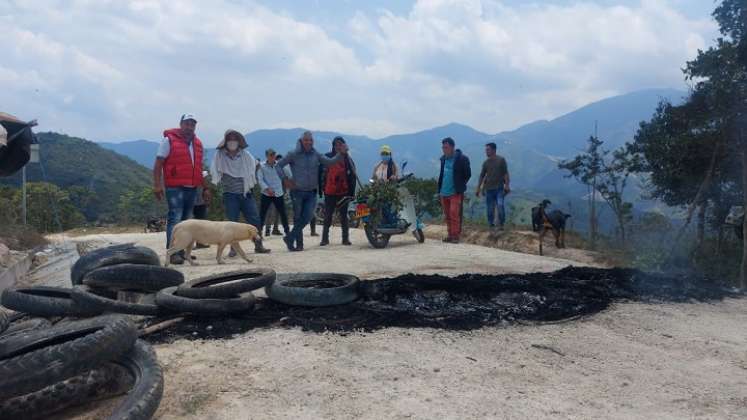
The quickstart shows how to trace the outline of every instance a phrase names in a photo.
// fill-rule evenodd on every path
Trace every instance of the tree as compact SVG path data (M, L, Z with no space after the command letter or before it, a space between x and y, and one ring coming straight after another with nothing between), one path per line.
M28 223L40 232L57 232L81 226L85 221L83 214L76 208L70 199L68 193L53 184L43 183L27 183L27 215ZM17 190L14 200L20 206L21 196L21 191Z
M571 172L566 176L576 178L578 181L587 186L589 193L590 237L590 241L592 249L595 247L597 235L597 219L596 208L597 186L597 179L602 169L603 152L600 148L603 142L593 135L588 139L588 145L586 151L582 154L569 161L563 161L558 164L559 168Z
M687 224L692 219L695 209L699 208L699 226L703 226L708 203L717 207L715 213L723 214L730 201L740 190L742 203L747 205L747 140L744 135L747 124L747 42L744 38L747 31L747 0L723 0L712 14L719 24L722 36L713 47L699 53L695 59L687 63L684 72L686 78L694 83L693 92L683 105L662 104L650 122L642 123L633 146L634 152L640 152L646 162L643 169L651 172L653 195L664 199L667 204L688 205ZM740 287L747 288L747 247L745 247L741 268ZM723 223L717 217L714 223ZM742 228L747 233L747 225Z

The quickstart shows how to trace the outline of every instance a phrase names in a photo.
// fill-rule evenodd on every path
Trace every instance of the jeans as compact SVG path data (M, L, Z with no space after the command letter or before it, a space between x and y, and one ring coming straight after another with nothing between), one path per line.
M251 192L246 194L228 193L223 193L223 199L226 217L229 221L238 222L240 213L243 214L246 223L253 225L260 230L261 226L255 200Z
M485 192L487 208L487 218L490 226L495 226L495 206L498 210L498 223L501 227L505 224L506 216L504 203L505 199L505 192L502 186L496 189L486 190Z
M168 208L167 225L166 229L167 243L167 249L170 247L172 233L175 225L184 220L192 218L195 199L196 197L196 188L192 187L166 187L165 192Z
M447 197L440 197L441 202L444 214L444 218L447 225L448 237L452 239L459 239L461 233L462 217L462 212L463 194L455 194Z
M290 192L293 203L294 215L294 223L293 228L289 236L292 246L294 243L297 248L303 248L303 229L310 221L313 217L317 199L317 193L313 191L306 191L294 190Z
M344 242L349 239L348 213L347 204L338 208L338 204L346 197L343 195L325 195L325 211L323 225L322 241L329 241L329 231L335 211L339 211L342 234L342 238Z
M284 197L270 197L262 194L260 204L260 219L263 223L266 218L271 205L272 205L276 213L281 219L285 234L287 235L290 231L285 206ZM270 220L267 224L268 230L272 223Z

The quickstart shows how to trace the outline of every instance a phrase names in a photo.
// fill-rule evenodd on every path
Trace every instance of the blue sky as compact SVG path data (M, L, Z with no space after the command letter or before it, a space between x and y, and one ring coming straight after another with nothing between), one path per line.
M686 89L680 69L699 49L711 45L718 32L709 15L716 3L709 0L554 0L546 1L492 0L364 1L327 0L305 1L178 0L170 1L43 0L33 1L0 0L0 18L6 46L0 65L0 110L28 119L39 118L40 129L59 131L95 140L119 141L139 138L158 139L163 129L176 125L179 114L189 112L199 115L198 133L211 145L227 127L248 131L261 128L300 126L374 136L413 131L459 121L487 132L496 132L542 118L555 117L592 101L644 88L667 87Z

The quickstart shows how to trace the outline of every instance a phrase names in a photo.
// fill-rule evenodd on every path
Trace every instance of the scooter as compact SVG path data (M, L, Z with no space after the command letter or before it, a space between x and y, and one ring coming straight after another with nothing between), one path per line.
M363 226L367 238L372 247L379 249L386 247L391 236L405 233L411 231L413 235L420 244L425 241L424 231L425 226L416 210L415 196L402 183L414 175L410 174L397 181L400 199L403 204L403 208L396 216L390 218L396 220L381 221L378 226L374 226L372 222L372 209L365 203L358 203L356 207L356 219L359 219ZM402 170L406 165L406 161L402 165ZM376 209L376 211L382 211L382 209Z

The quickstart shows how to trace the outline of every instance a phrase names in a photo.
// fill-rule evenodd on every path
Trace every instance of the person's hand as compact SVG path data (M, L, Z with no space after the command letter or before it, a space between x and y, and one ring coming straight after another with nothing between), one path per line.
M510 187L507 183L504 188L504 192L505 194L509 194L511 192L511 188Z
M164 197L164 192L162 188L154 188L153 190L155 197L157 201L162 201Z
M480 197L480 190L479 187L476 191L475 195L477 196L475 197Z
M203 201L207 203L211 202L212 198L212 192L208 189L204 189L202 194L203 198Z
M270 197L274 197L274 192L272 188L266 188L265 191L265 195Z

